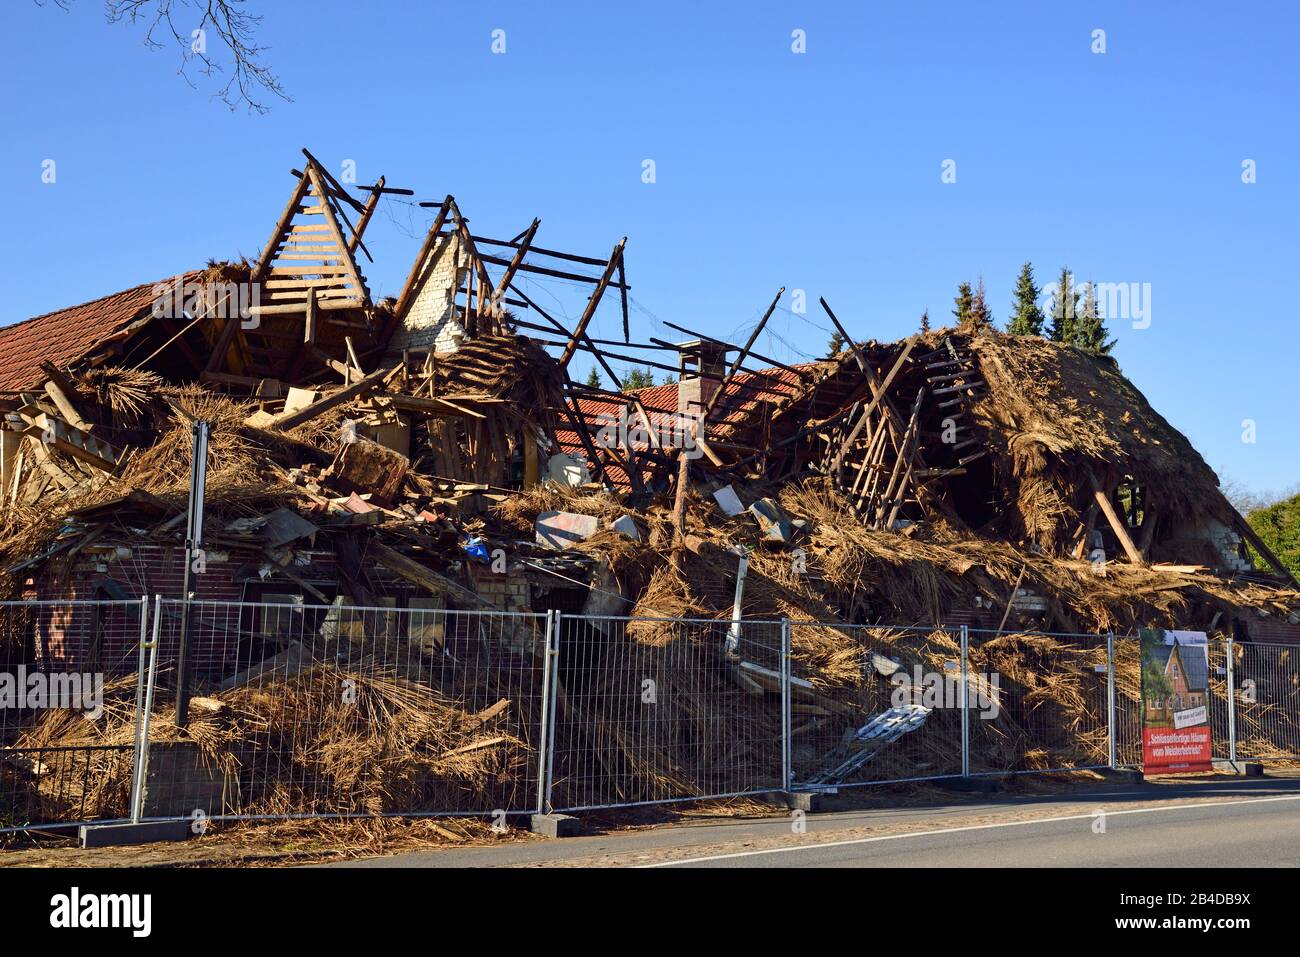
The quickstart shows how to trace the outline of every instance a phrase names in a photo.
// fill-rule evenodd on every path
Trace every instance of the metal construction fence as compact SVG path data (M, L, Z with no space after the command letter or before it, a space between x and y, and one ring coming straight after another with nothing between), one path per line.
M1300 760L1300 645L1234 642L1222 644L1226 668L1224 696L1228 702L1226 721L1228 728L1227 752L1236 760ZM1215 672L1212 661L1211 684L1213 689Z
M186 601L159 601L154 627L158 647L149 682L156 712L148 728L142 795L144 817L204 816L214 819L305 816L319 817L428 812L444 815L521 814L537 810L544 773L548 624L547 614L325 605ZM169 714L177 708L182 634L188 639L187 716L183 732Z
M961 629L834 625L792 621L790 628L793 663L790 687L792 787L849 786L961 776L964 772L963 722L960 715ZM884 722L872 727L871 718L886 714Z
M742 629L716 620L559 616L554 671L550 684L554 705L548 766L549 809L579 810L783 791L783 690L786 686L783 622L745 621Z
M51 828L68 827L85 822L124 819L128 814L136 755L141 739L134 726L134 716L142 710L139 661L145 644L150 611L148 599L129 601L0 601L0 833L38 825ZM110 694L126 698L125 724L101 709Z
M940 779L1140 766L1142 756L1141 655L1137 636L754 620L733 621L266 602L155 600L0 603L0 833L126 820L462 815L494 818ZM1212 640L1208 648L1207 710L1216 759L1300 761L1300 646Z

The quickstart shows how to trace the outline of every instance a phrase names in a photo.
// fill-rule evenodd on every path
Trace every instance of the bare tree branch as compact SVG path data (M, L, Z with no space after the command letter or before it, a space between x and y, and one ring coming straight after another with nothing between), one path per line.
M286 101L291 101L276 75L261 59L267 48L255 43L255 33L263 18L246 12L243 0L104 0L105 15L109 23L146 24L145 45L156 50L174 46L182 53L178 72L193 88L192 71L212 78L224 72L221 61L208 53L208 39L214 36L229 54L230 75L215 94L233 110L242 103L252 112L264 114L271 108L256 97L265 92ZM67 11L74 0L34 0L38 6L51 5Z

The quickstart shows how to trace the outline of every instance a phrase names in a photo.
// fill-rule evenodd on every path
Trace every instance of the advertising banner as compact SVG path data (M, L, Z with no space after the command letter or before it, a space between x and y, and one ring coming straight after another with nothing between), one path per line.
M1208 713L1208 637L1202 632L1144 629L1140 632L1142 657L1141 679L1143 703L1143 768L1146 775L1212 771L1212 744Z

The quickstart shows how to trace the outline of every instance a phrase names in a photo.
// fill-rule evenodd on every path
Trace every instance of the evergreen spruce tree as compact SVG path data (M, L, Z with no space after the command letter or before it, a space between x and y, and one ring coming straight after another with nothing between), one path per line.
M1056 342L1073 343L1076 319L1079 309L1079 292L1075 289L1072 276L1068 268L1063 265L1058 282L1051 309L1051 320L1047 337Z
M986 301L986 293L984 281L981 274L973 294L965 328L961 330L971 334L977 334L993 329L993 317Z
M845 337L836 329L832 334L828 344L828 358L833 358L845 347L846 343Z
M1045 318L1038 302L1041 291L1034 279L1032 263L1027 261L1022 266L1016 285L1011 314L1006 329L1008 333L1019 335L1042 335Z
M922 314L920 322L920 331L923 333L928 333L931 329L930 320L928 314L928 307Z
M1108 340L1109 333L1105 325L1101 307L1096 295L1095 283L1089 281L1084 288L1082 304L1074 323L1072 343L1088 351L1104 355L1110 352L1117 340Z
M623 378L623 392L629 392L651 387L655 385L653 372L649 369L634 369L628 371Z
M973 294L970 282L961 282L958 293L954 300L955 306L953 314L960 329L968 320L973 302Z
M593 366L590 371L585 383L589 388L601 388L601 378L597 369Z

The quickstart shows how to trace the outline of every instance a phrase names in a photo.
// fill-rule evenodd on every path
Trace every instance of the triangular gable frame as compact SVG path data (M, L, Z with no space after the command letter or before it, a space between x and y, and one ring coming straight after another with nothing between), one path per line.
M370 306L369 292L356 264L352 244L340 224L332 196L315 161L309 160L304 174L299 178L289 203L276 225L252 274L253 281L261 284L259 305L252 310L260 314L307 314L308 290L314 291L320 310L363 308Z

